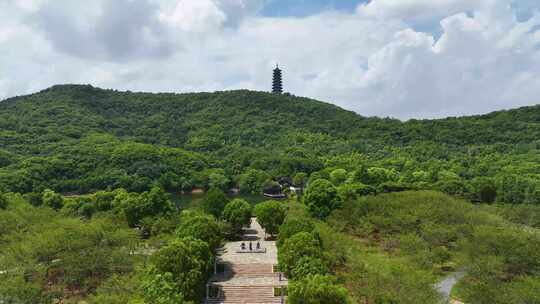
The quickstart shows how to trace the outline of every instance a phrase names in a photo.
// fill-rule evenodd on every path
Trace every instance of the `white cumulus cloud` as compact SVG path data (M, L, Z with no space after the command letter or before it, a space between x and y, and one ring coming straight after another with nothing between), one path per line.
M360 5L355 12L322 12L306 17L269 18L259 15L266 0L98 0L87 2L64 0L5 0L0 3L0 98L29 93L57 83L89 83L101 87L141 91L168 91L183 92L247 88L259 90L269 90L273 65L278 61L285 72L285 89L292 93L331 102L364 115L392 116L404 119L472 114L539 103L540 89L540 4L531 0L376 0Z

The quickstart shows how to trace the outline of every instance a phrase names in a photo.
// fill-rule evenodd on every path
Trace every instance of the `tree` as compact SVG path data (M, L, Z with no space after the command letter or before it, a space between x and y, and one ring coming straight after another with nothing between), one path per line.
M325 218L334 210L341 206L341 200L338 195L336 187L332 183L327 180L319 179L311 183L306 190L303 200L305 205L307 205L310 212L314 217L321 218Z
M236 233L240 232L244 226L249 225L251 221L252 207L249 203L244 200L240 199L235 199L228 203L225 207L223 214L223 219L232 225L233 228Z
M307 180L307 174L303 172L298 172L293 178L293 184L294 186L303 187Z
M218 173L211 173L208 177L208 184L209 188L215 188L223 190L227 190L229 185L230 181L225 175Z
M8 206L8 201L5 195L0 192L0 209L4 209L5 210Z
M347 182L337 187L339 198L343 201L349 201L354 200L361 196L365 196L367 195L374 194L378 191L372 186L367 185L360 183L351 183Z
M211 251L213 252L222 245L223 238L221 228L218 222L211 216L205 214L187 213L182 216L181 223L176 232L177 237L182 238L190 237L192 238L201 240L207 243Z
M255 206L254 213L257 218L257 220L260 224L265 230L265 232L273 236L278 233L279 227L283 222L285 218L286 214L286 206L278 201L266 201Z
M288 239L294 235L300 232L306 232L311 233L314 231L315 227L311 220L307 219L291 218L287 218L284 222L279 228L279 234L277 243L279 247Z
M398 175L396 171L394 170L390 170L383 168L376 167L372 167L372 168L367 169L367 181L365 181L365 183L371 185L375 185L375 186L388 181L393 181L397 180Z
M343 183L344 183L347 178L347 171L343 169L335 169L337 170L333 170L330 174L330 179L333 184L337 186L338 186Z
M220 189L216 188L211 188L207 193L202 201L201 206L204 211L216 217L216 218L220 218L226 204L228 200L224 193Z
M41 206L43 203L43 197L42 193L36 192L31 192L24 195L25 199L32 205L36 207Z
M242 193L246 193L257 194L261 192L263 185L270 177L266 172L259 170L253 169L249 169L243 174L239 177L238 184L239 188Z
M476 196L476 200L477 200L483 203L494 203L496 199L497 193L497 188L495 184L491 179L483 178L478 178L473 180L473 184Z
M329 273L329 269L322 259L314 257L308 256L304 256L297 262L296 266L292 271L292 277L298 280L305 278L311 275L325 275Z
M291 282L288 293L288 303L293 304L344 304L349 303L347 291L344 287L337 284L334 277L326 275L312 275L298 281Z
M514 174L510 174L512 175L507 175L503 176L501 188L502 200L503 202L511 204L521 204L525 202L527 189L529 185L528 181L524 178Z
M63 207L64 201L63 197L59 194L49 189L47 189L43 191L42 198L43 204L55 210L59 210Z
M175 208L167 194L159 187L153 187L150 192L145 192L141 194L131 193L128 194L121 192L116 196L113 205L120 204L123 210L129 225L132 227L139 225L143 219L161 215L167 215L174 212ZM122 200L119 203L118 200Z
M141 283L141 288L145 303L166 304L181 304L185 303L183 294L179 289L179 287L174 280L172 273L169 272L161 273L154 267L149 267Z
M280 253L278 257L280 267L289 277L293 278L293 271L297 266L300 260L305 257L316 258L322 258L322 251L320 242L310 233L306 232L300 232L287 239L280 248Z
M96 193L95 192L94 199L97 210L102 211L107 211L112 209L112 203L115 197L115 193L111 191L100 191Z
M282 189L281 185L277 182L272 180L266 180L263 186L263 192L267 194L271 194L276 195L282 193Z
M173 241L155 253L151 258L151 264L155 269L155 273L164 275L170 273L171 277L164 280L160 280L158 286L167 286L166 290L170 291L169 283L174 283L176 286L177 294L183 295L184 299L188 301L200 301L204 292L204 286L209 276L212 264L212 255L208 244L204 241L191 238L185 238Z

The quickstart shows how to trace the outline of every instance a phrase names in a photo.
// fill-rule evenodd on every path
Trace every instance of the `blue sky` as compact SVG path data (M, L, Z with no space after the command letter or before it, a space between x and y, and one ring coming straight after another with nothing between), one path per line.
M290 16L297 17L302 17L316 14L325 11L332 10L347 11L352 12L361 3L367 1L355 0L269 0L269 4L266 4L262 12L263 16L280 17L286 17Z

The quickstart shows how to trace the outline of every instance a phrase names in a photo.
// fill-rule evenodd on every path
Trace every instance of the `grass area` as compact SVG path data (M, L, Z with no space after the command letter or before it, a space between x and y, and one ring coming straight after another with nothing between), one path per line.
M315 221L316 225L316 230L322 241L326 259L330 261L338 279L348 289L354 303L389 303L393 301L406 304L421 303L437 303L439 296L433 287L437 280L436 276L428 271L420 269L405 257L394 256L389 254L377 246L374 246L370 240L339 231L339 227L335 227L323 221ZM288 217L305 218L310 218L303 205L297 202L291 202Z
M355 303L437 303L440 299L435 287L437 282L458 269L464 269L469 274L459 282L452 295L468 303L534 303L538 297L534 291L539 285L539 261L536 257L540 248L540 238L533 228L525 229L486 208L437 192L425 191L412 191L363 197L355 201L350 201L324 221L316 221L317 232L323 244L325 254L340 282L346 286ZM303 218L311 217L300 203L293 203L288 216Z

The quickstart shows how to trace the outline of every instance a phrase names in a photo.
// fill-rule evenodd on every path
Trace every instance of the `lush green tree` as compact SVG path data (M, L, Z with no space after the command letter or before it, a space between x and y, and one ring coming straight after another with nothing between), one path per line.
M316 258L322 258L322 251L320 242L310 233L306 232L300 232L287 239L280 248L278 258L280 267L288 276L292 278L294 269L296 268L300 260L305 257Z
M150 192L145 192L141 194L131 193L128 194L120 192L115 198L112 205L119 204L123 210L129 224L132 227L139 225L143 219L161 215L167 215L174 212L175 208L167 194L159 187L153 187Z
M224 209L225 205L227 204L228 200L225 194L220 189L216 188L211 188L206 194L204 198L201 203L201 206L204 211L216 217L216 218L220 218Z
M341 200L338 195L336 187L332 183L327 180L321 179L312 182L308 187L305 192L303 199L304 204L308 207L309 210L312 215L318 218L324 218L328 216L334 210L341 206Z
M309 256L306 256L301 258L296 264L292 271L292 277L296 279L296 280L300 280L306 278L311 275L325 275L329 273L329 269L325 262L322 259Z
M254 169L249 169L241 175L238 179L238 185L241 192L245 193L258 194L262 192L265 181L271 177L265 171Z
M184 299L188 301L199 301L203 294L205 285L210 273L212 262L212 254L210 248L207 243L200 239L188 238L182 238L184 239L174 240L154 254L151 259L151 266L155 268L154 273L163 274L170 273L172 278L165 278L165 282L160 279L158 286L163 283L167 286L173 282L176 286L177 294L183 295ZM170 292L174 294L174 289L167 288Z
M254 210L254 214L257 218L257 220L265 230L265 232L271 235L276 235L279 231L279 227L283 222L285 218L287 209L285 205L278 201L266 201L255 206Z
M330 174L330 180L334 185L338 186L345 182L347 178L347 171L343 169L334 169Z
M223 219L229 223L230 223L236 233L240 233L243 227L250 224L251 220L252 211L252 207L247 201L240 199L234 199L228 203L225 207L223 214Z
M208 185L210 189L214 188L223 190L224 191L228 190L230 181L224 174L217 173L213 173L209 175L208 180Z
M176 235L180 238L184 238L189 237L201 240L207 243L211 251L213 252L220 247L223 240L223 234L219 223L211 216L205 214L201 214L186 212L181 219L181 223L176 232Z
M344 287L337 284L335 278L331 276L319 275L313 275L291 283L288 290L288 303L295 304L344 304L349 303L347 291Z
M368 169L367 170L367 179L366 184L373 185L377 185L390 181L396 181L398 178L398 174L395 170L377 167L372 167Z
M21 214L20 220L24 220L28 233L19 235L17 240L4 245L0 257L4 269L29 270L8 272L5 279L0 280L0 294L5 292L14 299L13 303L41 303L28 299L30 295L39 294L38 299L47 299L51 297L64 297L69 295L69 290L80 290L86 292L92 292L104 281L114 274L133 271L134 257L129 253L135 250L136 236L133 231L112 219L106 217L84 221L74 218L66 218L48 209L38 209L29 206L27 211L32 213L31 217ZM7 291L12 288L17 288L19 292Z
M475 199L480 202L485 203L494 203L496 199L497 195L497 188L495 183L491 179L483 178L475 178L472 182L475 193Z
M47 189L43 191L42 198L43 204L55 210L58 210L62 208L64 203L64 199L63 199L62 195L59 194L49 189Z
M0 209L6 209L8 206L8 201L6 197L3 193L0 192Z
M43 203L43 198L42 193L36 192L32 192L25 194L25 199L32 205L37 207L42 205Z
M337 188L338 194L341 200L344 201L354 200L362 196L373 194L377 194L377 190L375 187L367 185L360 183L346 183L341 185Z
M325 170L323 170L321 171L313 172L309 177L308 183L307 183L308 185L315 181L319 179L330 179L329 173Z
M464 196L469 192L468 186L462 179L458 178L445 178L440 180L435 184L435 188L440 191L451 195Z
M292 181L295 186L303 187L307 181L307 174L303 172L298 172L300 173L295 174Z
M527 190L530 186L528 180L520 176L513 174L503 176L501 187L501 197L503 202L513 204L520 204L525 202Z
M263 185L263 192L269 194L278 194L282 193L282 189L281 185L277 182L272 180L267 180Z
M181 304L185 303L184 296L173 275L171 272L166 272L162 273L154 267L150 267L141 283L141 288L145 303L168 304Z
M107 211L112 209L112 203L115 197L115 192L109 191L99 191L94 194L94 199L96 207L97 210L102 211Z
M142 289L142 294L148 294L144 291L150 286L146 287L145 285L151 285L153 290L163 289L159 287L153 287L158 284L148 284L148 277L145 276L141 281L140 277L133 274L121 275L123 274L115 274L102 283L96 290L94 294L90 295L87 299L87 302L91 304L99 304L103 303L114 304L120 304L131 303L135 304L135 300L139 298L139 289ZM166 293L166 291L162 291L162 293Z
M311 233L314 231L315 227L313 223L310 219L306 219L302 218L302 219L295 217L287 217L283 224L279 228L279 234L277 243L279 247L288 239L294 235L300 232L306 232Z

